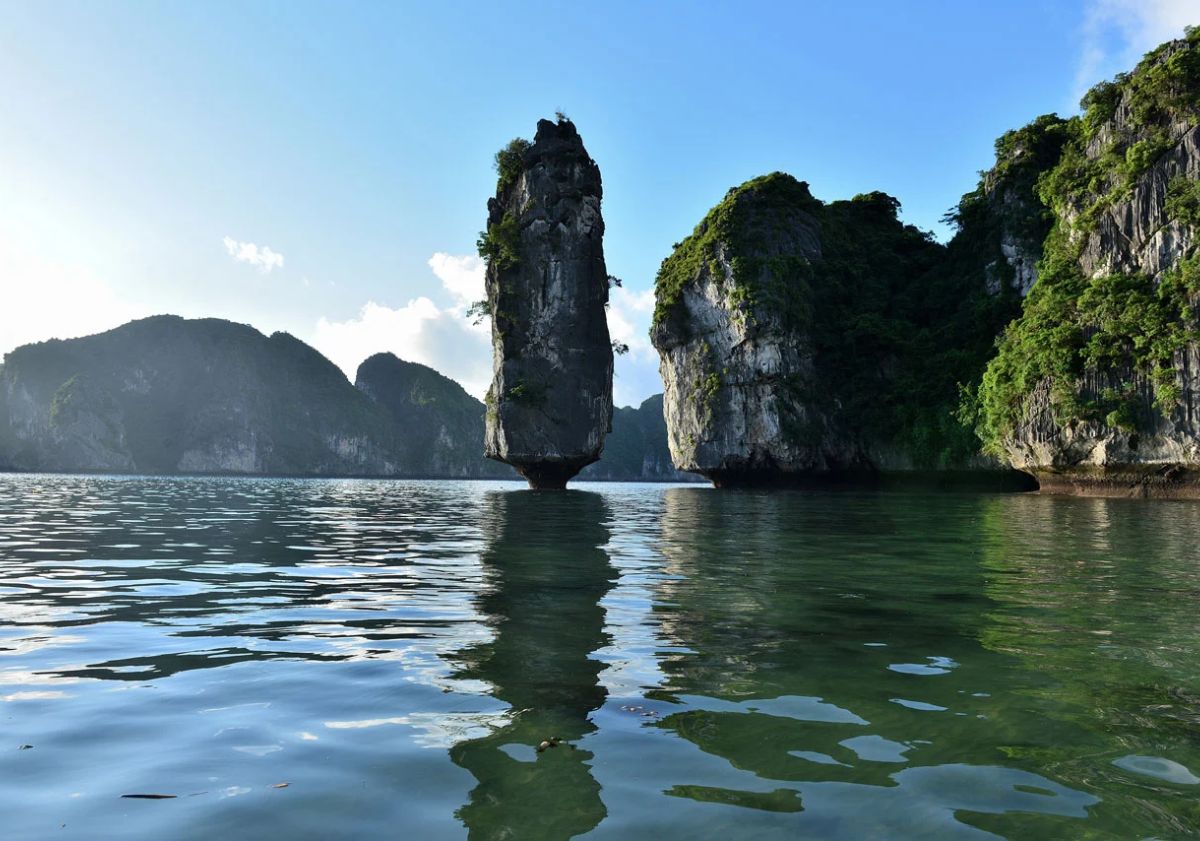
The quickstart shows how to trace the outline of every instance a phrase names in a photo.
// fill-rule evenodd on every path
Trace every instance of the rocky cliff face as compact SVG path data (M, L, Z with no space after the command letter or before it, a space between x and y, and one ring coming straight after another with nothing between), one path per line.
M1014 296L988 294L983 262L968 248L947 249L897 218L898 201L878 192L827 204L813 198L806 184L779 172L735 187L664 262L657 279L653 342L660 353L671 453L677 467L704 475L718 485L821 481L872 476L880 471L995 467L979 457L969 436L951 418L959 382L981 366ZM950 271L950 266L973 261L974 272Z
M1089 494L1200 496L1200 355L1194 311L1200 287L1196 226L1200 225L1200 32L1193 31L1187 39L1170 43L1149 54L1133 72L1094 89L1085 100L1085 114L1066 123L1067 142L1040 175L1038 193L1053 212L1054 226L1045 238L1038 281L1028 295L1021 317L1006 333L980 390L981 432L990 449L1015 466L1037 477L1044 490Z
M19 469L137 472L260 473L333 475L397 473L399 453L392 426L385 414L354 389L337 368L314 350L285 333L267 337L249 327L213 319L191 321L159 315L90 337L24 346L8 354L0 371L0 466Z
M600 173L571 122L542 120L532 144L516 140L496 157L500 176L496 196L488 201L488 225L480 240L480 252L488 261L486 284L493 336L494 374L487 401L485 452L489 457L512 465L535 487L561 487L581 469L599 458L612 418L612 352L605 312L609 283L603 255Z
M944 249L896 222L894 201L879 193L824 205L780 173L754 180L732 191L664 263L656 283L658 305L652 337L661 357L672 453L677 465L727 485L890 471L1017 468L1036 478L1047 491L1200 496L1200 326L1195 315L1200 291L1200 29L1149 54L1135 70L1092 90L1079 117L1044 116L998 140L996 164L951 215L959 231Z
M665 389L664 409L673 461L679 469L703 474L718 484L750 480L757 474L793 474L859 467L866 457L853 441L831 429L828 416L790 397L814 385L813 347L804 318L794 316L807 305L806 278L811 261L821 258L820 226L807 185L779 173L732 190L719 210L709 215L690 240L707 240L705 248L688 241L676 249L671 269L682 274L672 286L661 282L652 340L661 357L660 369ZM756 266L735 276L735 261L745 261L747 249L737 236L754 239ZM770 297L759 302L752 293L764 289Z
M983 174L976 189L963 197L950 216L959 229L951 247L951 260L955 251L961 256L955 271L972 274L982 268L988 293L994 296L1027 296L1037 278L1037 264L1041 257L1043 243L1053 224L1053 215L1037 195L1037 182L1042 173L1057 163L1070 133L1069 122L1053 114L1040 117L1024 128L1008 132L996 141L996 164Z

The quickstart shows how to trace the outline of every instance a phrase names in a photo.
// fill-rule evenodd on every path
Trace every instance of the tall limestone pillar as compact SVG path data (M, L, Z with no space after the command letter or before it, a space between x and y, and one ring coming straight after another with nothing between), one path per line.
M609 284L603 251L602 189L599 169L586 151L574 124L562 117L556 122L540 120L534 141L515 140L497 154L498 183L495 197L489 200L487 229L479 240L480 253L487 260L486 285L488 309L492 317L493 379L487 398L485 444L487 457L513 465L534 488L561 488L585 466L599 459L606 434L611 430L613 354L606 318Z

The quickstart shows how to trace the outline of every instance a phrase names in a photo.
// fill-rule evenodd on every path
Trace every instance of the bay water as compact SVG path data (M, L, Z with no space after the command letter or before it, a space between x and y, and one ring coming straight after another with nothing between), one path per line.
M0 838L795 839L1174 838L1200 835L1200 505L1189 502L1057 498L1023 494L728 492L693 486L581 483L571 491L536 493L512 483L0 475Z

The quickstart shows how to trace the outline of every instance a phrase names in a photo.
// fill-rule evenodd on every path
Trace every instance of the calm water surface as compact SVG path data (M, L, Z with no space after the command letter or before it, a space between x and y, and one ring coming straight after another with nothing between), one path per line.
M537 494L499 483L0 477L0 837L551 839L1181 838L1200 834L1200 504L977 495L746 493L641 485L586 485L566 493ZM125 794L172 794L174 799L127 799Z

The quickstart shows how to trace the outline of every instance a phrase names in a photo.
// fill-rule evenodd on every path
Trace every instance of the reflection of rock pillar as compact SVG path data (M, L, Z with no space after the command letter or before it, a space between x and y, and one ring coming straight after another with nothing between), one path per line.
M602 705L606 694L597 677L603 665L589 656L608 643L600 602L617 576L601 546L608 541L603 498L593 494L572 492L555 498L525 493L493 493L486 498L488 545L481 557L491 584L477 605L495 627L495 640L460 652L458 677L486 681L493 686L493 695L517 711L511 724L487 737L460 743L450 750L452 760L479 780L459 815L474 838L569 838L594 828L607 814L587 763L592 755L569 744L595 730L587 716ZM556 736L564 743L536 754L537 745Z

